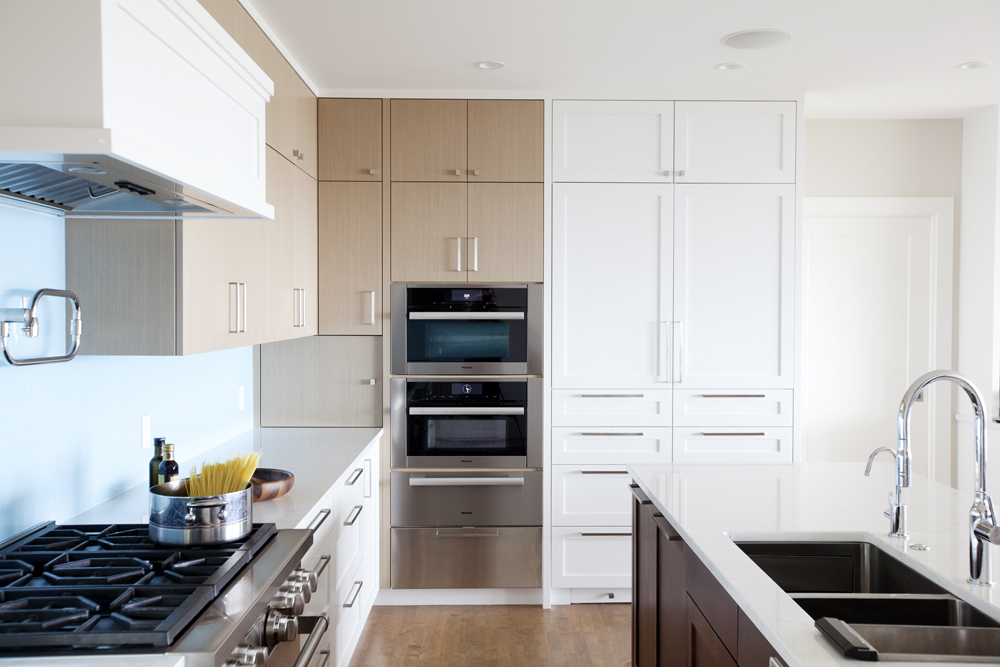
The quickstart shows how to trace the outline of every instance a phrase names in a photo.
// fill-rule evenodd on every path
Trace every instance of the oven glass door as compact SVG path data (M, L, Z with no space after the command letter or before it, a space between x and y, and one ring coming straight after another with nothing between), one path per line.
M407 382L407 457L525 457L527 453L527 382L411 382Z
M441 288L410 288L407 294L407 363L527 363L527 290L523 288L499 288L465 289Z

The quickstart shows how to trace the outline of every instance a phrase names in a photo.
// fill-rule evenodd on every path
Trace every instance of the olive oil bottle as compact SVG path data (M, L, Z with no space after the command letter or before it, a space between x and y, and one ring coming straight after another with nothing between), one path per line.
M154 454L149 463L149 486L152 487L159 483L159 466L163 458L162 455L162 448L165 442L165 438L154 438Z
M163 458L158 467L158 483L162 484L179 480L179 465L174 459L174 444L163 444L162 451Z

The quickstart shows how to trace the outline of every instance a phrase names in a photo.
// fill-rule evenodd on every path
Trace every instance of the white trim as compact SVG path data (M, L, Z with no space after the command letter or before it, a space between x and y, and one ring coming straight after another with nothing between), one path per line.
M251 0L238 0L239 2L292 67L295 72L300 76L310 90L318 97L324 97L330 95L320 95L315 84L282 41L256 8L252 4ZM362 97L387 97L383 95L366 95ZM361 97L361 95L354 94L346 97Z
M509 589L380 589L374 602L375 606L412 606L435 605L541 605L543 597L541 588L511 588Z
M929 369L950 368L952 363L953 280L954 212L954 199L949 197L905 198L828 198L809 197L803 199L803 217L929 217L931 221L931 284L935 286L931 294L931 326L929 348ZM936 444L948 445L951 441L950 432L950 416L955 413L951 391L937 393L937 404L929 416L930 432L928 440L929 478L950 486L951 480L950 471L939 479L936 463ZM796 419L803 443L809 426L803 415ZM804 302L799 309L799 316L804 315ZM800 241L800 266L802 261ZM804 361L800 359L800 369Z

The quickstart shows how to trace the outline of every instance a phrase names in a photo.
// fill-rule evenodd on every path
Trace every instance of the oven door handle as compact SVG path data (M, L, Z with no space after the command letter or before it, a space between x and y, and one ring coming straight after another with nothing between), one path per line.
M309 636L308 640L301 650L298 657L294 663L293 667L307 667L316 653L325 634L329 626L329 619L328 615L324 613L317 616L310 616L300 615L299 618L300 625L306 622L312 622L315 618L315 623L311 630L307 630Z
M524 486L524 478L523 477L419 477L411 476L409 479L409 486Z
M462 312L419 311L407 313L410 320L525 320L525 312Z
M526 410L522 407L506 407L493 408L487 407L430 407L426 408L416 407L410 407L408 413L412 416L428 415L449 416L463 416L478 415L493 416L524 415Z

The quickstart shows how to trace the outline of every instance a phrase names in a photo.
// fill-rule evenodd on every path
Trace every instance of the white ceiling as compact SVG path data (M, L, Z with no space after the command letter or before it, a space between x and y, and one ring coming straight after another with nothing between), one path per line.
M437 95L478 91L546 97L572 96L653 98L681 94L806 94L806 115L815 118L910 118L959 117L1000 100L1000 0L492 0L244 0L259 12L321 96ZM795 34L789 45L765 51L740 51L724 47L719 40L728 33L755 28L782 28ZM485 72L472 66L478 60L504 60L506 69ZM969 72L955 69L959 62L990 60L994 66ZM713 66L730 60L748 64L742 71L718 71Z

